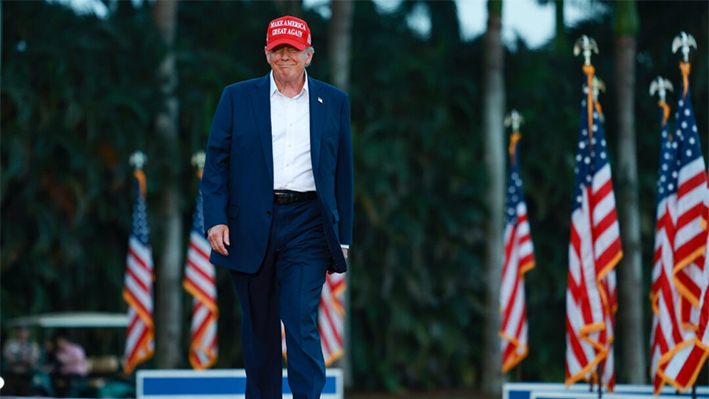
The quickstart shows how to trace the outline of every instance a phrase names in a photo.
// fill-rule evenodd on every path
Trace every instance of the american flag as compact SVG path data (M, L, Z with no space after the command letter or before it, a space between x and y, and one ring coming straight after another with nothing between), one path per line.
M709 330L707 326L709 318L709 293L706 286L709 285L709 262L704 264L703 272L703 282L704 286L700 300L700 313L698 329L695 337L679 345L677 350L666 364L662 364L658 369L658 374L669 383L681 391L685 391L694 384L701 370L704 363L709 355Z
M202 208L202 197L200 192L196 201L196 207L193 217L193 224L190 234L190 240L187 254L183 286L193 297L193 303L191 329L191 338L189 356L190 363L194 369L204 369L212 367L216 362L218 358L217 329L218 312L215 267L209 261L210 245L204 236L204 222Z
M597 366L602 363L604 369L600 377L602 382L609 390L613 390L614 378L612 352L614 317L616 308L615 267L622 257L620 235L611 176L611 170L606 151L606 142L600 118L600 107L592 99L586 86L587 99L583 100L575 171L574 200L571 218L571 233L569 248L569 267L567 297L566 338L567 342L566 365L566 384L570 385L580 380L598 377Z
M675 255L674 276L674 283L680 294L682 323L687 327L695 328L698 323L699 299L701 292L699 282L703 275L706 227L705 211L706 191L706 175L704 159L702 155L689 89L683 87L685 93L678 101L675 125L675 133L678 144L678 159L677 228L674 246Z
M149 243L149 230L145 197L145 174L140 170L136 170L136 200L133 207L132 224L132 230L129 240L123 296L128 305L128 314L129 322L126 341L124 370L128 374L132 373L136 366L152 357L154 349L153 301L152 288L154 276L153 269L152 250Z
M327 274L325 283L323 287L318 310L318 328L321 340L321 345L326 366L329 366L344 354L345 315L344 312L344 293L346 289L346 281L345 274ZM287 349L284 326L281 322L282 354L287 360Z
M670 135L666 117L669 112L669 107L665 102L660 102L661 110L661 147L657 187L657 200L654 259L652 274L651 298L653 314L650 357L651 361L650 374L658 394L665 382L657 373L657 367L660 359L680 342L684 341L679 312L679 295L673 284L674 254L673 248L676 227L677 181L677 141Z
M684 64L682 69L684 77L683 93L678 102L675 124L676 159L673 166L676 177L676 199L673 222L676 226L673 243L673 259L672 282L676 291L676 300L674 310L677 315L673 318L670 313L663 315L664 308L660 308L659 324L663 324L663 318L675 323L674 329L681 332L668 341L667 350L657 361L655 383L656 392L668 383L680 390L686 390L693 384L707 354L698 354L708 347L701 342L705 331L701 331L700 316L704 316L702 302L707 286L707 268L705 256L707 245L706 221L709 196L704 159L702 154L688 86L689 64Z
M318 314L318 325L323 353L326 366L330 365L344 354L344 335L345 319L343 298L346 287L346 280L344 274L336 273L334 274L328 274L322 292Z
M661 357L658 361L654 382L655 386L655 392L659 393L663 386L668 383L681 391L686 391L694 384L709 354L709 330L706 325L709 318L709 266L705 256L705 262L703 266L701 280L697 282L701 289L699 315L696 334L693 328L683 330L680 325L680 321L676 320L677 328L683 331L682 341L676 341L675 347L670 347L670 352Z
M523 195L522 182L519 173L517 145L520 135L516 133L511 137L510 152L511 164L509 173L506 197L506 212L504 235L504 251L503 266L500 296L500 307L502 315L502 322L500 331L502 355L502 372L505 373L516 366L528 354L528 334L527 311L525 300L525 292L524 275L535 266L534 252L526 206Z

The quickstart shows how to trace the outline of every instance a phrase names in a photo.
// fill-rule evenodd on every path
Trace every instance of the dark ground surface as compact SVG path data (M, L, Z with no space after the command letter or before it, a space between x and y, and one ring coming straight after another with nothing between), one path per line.
M377 392L368 392L346 391L345 395L345 399L495 399L494 397L486 395L474 390L436 390L432 391L408 391L401 393Z

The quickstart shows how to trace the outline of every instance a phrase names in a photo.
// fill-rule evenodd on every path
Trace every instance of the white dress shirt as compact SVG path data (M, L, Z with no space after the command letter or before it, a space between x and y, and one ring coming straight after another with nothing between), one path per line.
M316 191L315 183L312 168L310 145L310 123L308 78L306 73L305 83L300 93L292 98L283 95L278 89L271 71L270 76L270 97L273 159L274 183L274 190L288 190L301 192ZM349 245L341 244L342 248L349 249Z
M274 190L288 190L301 192L316 191L315 183L312 168L310 145L309 89L307 75L302 91L294 97L290 98L282 94L277 87L271 71L270 78L270 95L274 183Z

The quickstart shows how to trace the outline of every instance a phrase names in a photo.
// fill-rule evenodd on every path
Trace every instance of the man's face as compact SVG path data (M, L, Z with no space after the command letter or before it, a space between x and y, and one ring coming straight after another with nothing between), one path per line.
M300 51L291 45L284 44L276 47L269 51L265 51L267 60L273 71L276 79L281 81L299 79L302 75L306 66L311 62L313 53L306 50Z
M66 338L62 337L58 337L56 340L56 343L57 349L62 350L63 350L67 347L69 342L68 341Z
M20 327L17 331L17 336L20 341L25 342L29 340L30 332L28 328L24 327Z

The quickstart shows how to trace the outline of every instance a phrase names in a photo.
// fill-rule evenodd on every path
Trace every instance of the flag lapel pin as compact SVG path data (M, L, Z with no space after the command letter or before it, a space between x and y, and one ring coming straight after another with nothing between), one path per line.
M320 97L317 98L318 102L322 104L323 102L322 98Z

